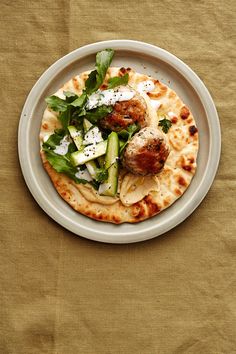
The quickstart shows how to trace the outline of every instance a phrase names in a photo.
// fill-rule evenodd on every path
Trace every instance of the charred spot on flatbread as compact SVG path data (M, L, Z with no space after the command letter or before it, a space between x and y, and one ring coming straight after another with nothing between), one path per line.
M190 135L193 136L198 132L198 131L197 127L193 125L192 124L189 128Z
M181 109L180 113L180 117L184 120L187 119L190 114L190 113L189 109L185 106L184 105Z

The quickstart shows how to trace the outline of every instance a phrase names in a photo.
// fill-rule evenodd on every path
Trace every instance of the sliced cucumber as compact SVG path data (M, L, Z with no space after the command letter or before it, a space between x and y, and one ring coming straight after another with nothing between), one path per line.
M78 150L81 150L82 149L83 141L83 135L81 130L77 130L75 126L68 126L68 130Z
M92 161L88 161L86 164L87 170L88 170L90 174L93 179L96 179L97 171L98 168L96 163L95 160L90 160Z
M106 153L107 145L107 140L101 142L96 145L90 145L85 147L83 151L77 151L72 153L71 156L71 161L74 166L76 166L84 164L91 160L93 160L100 156L104 155Z
M99 189L99 193L102 195L111 196L115 196L117 192L118 182L118 168L119 146L119 141L118 136L116 132L112 132L108 137L107 149L106 153L105 162L105 167L108 171L108 178L105 182L100 185Z
M93 126L85 117L83 121L83 126L85 133Z

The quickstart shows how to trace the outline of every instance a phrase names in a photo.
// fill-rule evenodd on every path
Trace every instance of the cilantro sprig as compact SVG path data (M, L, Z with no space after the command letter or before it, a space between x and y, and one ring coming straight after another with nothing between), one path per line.
M158 126L160 126L162 128L163 132L167 134L169 130L172 125L172 122L168 119L164 118L160 120L159 121Z

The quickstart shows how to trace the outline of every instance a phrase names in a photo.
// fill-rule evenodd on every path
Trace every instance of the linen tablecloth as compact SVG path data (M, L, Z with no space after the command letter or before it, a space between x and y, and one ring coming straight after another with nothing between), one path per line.
M171 1L167 0L120 1L64 0L50 1L42 0L38 1L20 0L13 2L2 0L0 4L1 11L0 32L1 36L0 75L1 79L0 158L1 237L0 260L0 354L7 354L111 354L183 354L236 354L236 309L235 286L236 213L235 190L236 183L235 52L236 5L234 0ZM36 203L24 183L17 156L17 132L20 115L24 102L31 88L43 72L60 57L83 45L107 39L134 39L150 43L166 49L187 63L205 83L212 95L220 117L223 143L220 166L215 180L208 194L197 210L180 225L158 238L138 244L116 245L96 243L76 236L60 226L47 216Z

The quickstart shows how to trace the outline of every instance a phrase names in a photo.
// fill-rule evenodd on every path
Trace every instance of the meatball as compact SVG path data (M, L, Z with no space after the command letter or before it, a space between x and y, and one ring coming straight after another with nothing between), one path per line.
M126 101L122 101L116 102L113 108L113 111L104 118L99 121L99 125L104 129L108 129L117 132L127 128L130 125L136 123L142 128L147 125L147 119L146 112L147 108L145 100L137 93L132 99Z
M169 154L169 148L167 145L165 137L162 132L155 128L151 127L147 127L142 129L137 133L133 137L128 144L124 153L122 161L124 167L134 174L141 175L154 175L160 172L164 165L167 158Z

